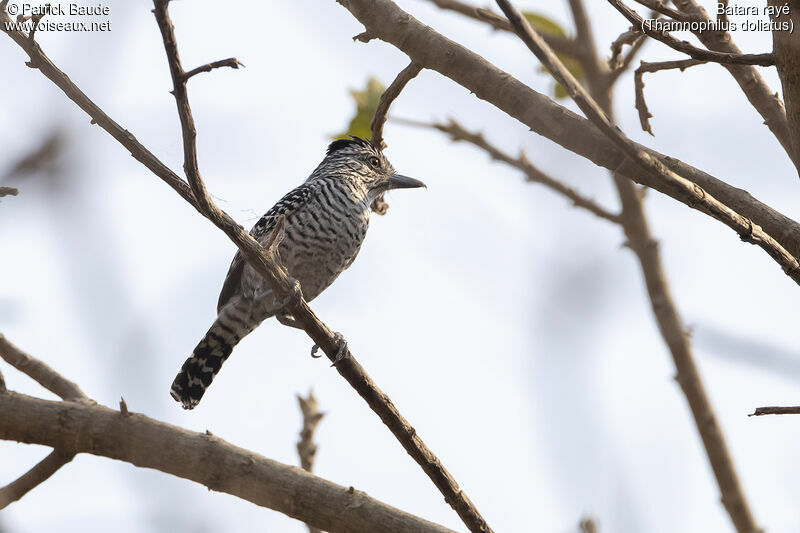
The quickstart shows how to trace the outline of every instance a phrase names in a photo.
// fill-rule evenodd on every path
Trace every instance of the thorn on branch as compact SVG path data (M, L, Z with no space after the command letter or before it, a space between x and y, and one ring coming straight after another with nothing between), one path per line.
M184 82L188 80L192 77L200 73L207 72L217 68L227 67L238 70L240 66L244 69L245 65L233 57L209 63L195 68L187 72L182 73Z
M124 397L121 397L119 404L121 416L126 417L130 416L130 412L129 411L125 400Z

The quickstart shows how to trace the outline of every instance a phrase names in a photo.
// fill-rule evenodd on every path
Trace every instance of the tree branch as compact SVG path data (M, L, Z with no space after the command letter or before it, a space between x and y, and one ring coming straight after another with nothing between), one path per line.
M217 68L228 67L235 69L245 66L234 57L220 60L203 65L184 73L184 79L187 80L200 73L207 72Z
M297 449L300 460L301 466L307 472L312 473L317 447L313 440L313 438L316 427L323 417L324 413L319 412L317 401L313 394L310 390L307 399L298 394L297 397L303 420L303 424L300 434L300 439L297 444ZM309 533L322 533L322 530L308 524Z
M800 172L800 158L793 153L789 126L783 104L777 94L771 90L759 73L753 66L738 65L724 65L739 85L751 104L763 118L764 122L782 146ZM726 31L704 31L694 33L697 37L708 49L733 54L741 54L730 33ZM711 22L705 10L694 0L673 0L675 6L694 20L705 22ZM768 230L773 233L777 231Z
M793 161L800 161L800 33L796 34L792 31L773 29L772 33L774 54L776 59L776 67L781 82L783 97L786 108L786 116L789 127L790 140L792 144ZM769 0L768 5L774 9L770 17L776 24L787 23L792 28L800 26L800 1L796 0L779 2L775 0Z
M418 531L428 533L444 533L450 530L384 504L355 489L343 487L308 473L296 467L285 465L232 445L213 435L193 432L155 420L136 412L123 417L118 411L97 404L48 401L8 391L0 396L0 439L37 444L124 461L139 467L154 469L202 484L212 490L233 495L263 507L272 509L332 533L362 531L391 533L399 531Z
M0 332L0 357L12 366L38 382L41 386L67 401L82 401L88 399L78 385L66 379L46 364L24 352L9 341Z
M641 171L639 166L628 159L620 148L588 121L533 90L464 47L442 36L401 10L390 0L339 0L364 25L369 33L393 45L427 69L436 70L529 127L533 131L550 139L567 149L601 166L620 173L637 182L659 191L691 207L696 205L695 195L685 196L683 189L677 189ZM792 254L800 254L800 224L755 199L745 191L732 186L674 158L668 157L634 143L636 147L701 188L698 194L709 193L757 225L762 227Z
M456 12L473 19L489 24L494 30L505 31L513 33L511 26L505 18L488 9L478 7L456 0L428 0L443 10L447 10ZM576 44L574 39L557 35L547 35L543 36L551 47L559 53L571 56L576 55Z
M653 135L649 119L653 116L649 111L644 96L644 89L643 74L656 72L669 69L680 69L682 73L686 68L697 65L707 63L704 61L693 59L684 60L668 61L652 63L642 61L640 65L635 71L634 75L635 97L635 107L637 111L642 129L652 135Z
M610 4L622 14L633 26L652 38L659 41L676 50L684 53L695 59L726 64L772 66L776 63L773 53L748 54L720 52L698 48L685 41L672 37L668 32L661 29L654 29L650 24L645 22L637 13L629 8L619 0L607 0Z
M383 131L387 118L389 108L394 101L405 87L409 81L418 75L422 67L413 61L399 73L390 85L381 95L377 108L371 122L370 127L372 133L371 138L371 143L375 146L382 150L386 147L383 136ZM371 208L376 214L383 215L387 212L389 206L384 198L385 194L381 194L371 203Z
M769 235L747 218L743 217L715 198L704 191L697 185L678 175L668 168L659 160L643 150L625 136L617 126L613 125L603 111L566 68L538 34L507 0L496 0L504 11L520 37L554 77L560 83L565 87L568 93L588 118L600 128L602 132L642 170L651 176L655 181L662 182L665 188L672 190L689 205L713 217L737 232L742 240L758 245L771 256L796 283L800 285L800 262Z
M756 408L754 412L747 416L779 415L784 414L800 414L800 406L791 406L787 407L777 406L770 406L766 407L760 407Z
M0 186L0 197L9 196L14 196L18 195L18 190L15 188L3 186Z
M48 479L63 466L69 462L74 458L74 454L61 452L55 448L51 453L27 472L11 483L0 489L0 510L20 499L33 489Z
M619 195L622 208L620 222L627 239L627 244L636 256L643 274L651 307L661 335L671 354L677 371L677 377L688 403L722 496L723 503L739 533L752 533L757 530L723 435L695 364L691 346L672 296L659 254L658 244L652 236L644 209L642 193L632 181L617 173L611 173ZM610 84L599 91L589 86L590 95L597 101L611 121L614 116ZM571 5L577 4L578 9L573 9L577 28L587 27L589 22L580 0L571 0ZM591 58L591 54L587 54L582 66L589 81L596 64ZM583 34L587 42L591 42L591 32L584 30Z
M532 164L522 152L519 157L515 158L504 152L484 139L480 133L472 133L466 130L455 120L450 119L448 124L437 123L431 124L422 124L422 126L434 128L450 136L453 141L462 141L467 142L485 151L492 159L503 162L523 172L529 182L541 184L568 199L577 207L584 209L600 218L613 223L619 223L619 215L613 213L554 178L548 175Z

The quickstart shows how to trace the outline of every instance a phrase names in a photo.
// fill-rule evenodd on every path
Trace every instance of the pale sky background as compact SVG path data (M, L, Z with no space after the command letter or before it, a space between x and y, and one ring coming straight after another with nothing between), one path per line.
M579 210L468 145L451 143L439 133L388 123L388 156L399 172L424 180L429 189L391 193L389 215L375 218L358 260L311 307L329 326L344 333L355 355L452 473L496 532L574 532L582 515L595 517L604 533L733 531L669 357L653 321L638 266L619 229ZM235 248L224 235L136 161L39 73L26 67L23 51L4 35L0 40L0 174L57 126L67 143L56 173L41 173L11 182L21 195L0 200L0 329L11 341L53 366L100 403L114 407L124 395L130 410L221 438L286 464L298 464L295 446L301 421L294 395L313 388L326 415L318 428L316 474L458 531L466 530L437 490L355 392L324 361L309 358L309 338L269 320L239 345L197 410L184 412L167 393L176 371L212 322L218 293ZM332 0L312 2L173 2L171 11L185 67L235 55L247 68L202 74L190 82L202 174L219 204L246 227L319 164L331 135L344 129L355 108L348 89L361 89L372 74L388 84L408 59L385 42L353 43L363 29L344 8ZM763 251L742 243L730 229L653 191L646 204L677 304L693 336L697 360L758 524L773 533L800 532L799 419L746 417L758 405L800 404L797 287ZM119 532L305 531L298 521L184 480L83 454L0 516L0 529L6 533ZM640 131L633 105L632 73L620 79L615 99L620 125L630 137L745 189L792 218L800 219L800 183L785 154L724 68L708 65L646 78L655 139ZM37 33L45 52L99 105L177 172L183 163L180 132L161 40L148 2L110 2L111 33ZM424 121L454 117L514 154L522 147L534 163L608 207L618 205L607 172L549 142L434 71L422 71L395 103L391 115ZM417 0L398 2L413 15L544 93L553 85L518 39ZM10 482L49 452L43 447L3 442L0 446L0 483ZM602 54L627 23L606 2L588 2ZM49 394L7 365L0 366L10 389L50 398ZM770 34L738 31L733 37L748 53L771 50ZM517 6L546 14L569 27L565 2L526 2ZM678 59L680 55L652 41L640 56L645 60ZM774 91L781 90L775 72L760 69Z

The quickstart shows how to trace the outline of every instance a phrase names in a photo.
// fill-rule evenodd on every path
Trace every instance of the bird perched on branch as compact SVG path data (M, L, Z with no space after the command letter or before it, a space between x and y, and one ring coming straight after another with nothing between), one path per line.
M283 238L277 246L279 261L291 277L298 281L306 300L311 301L330 285L354 261L368 229L370 206L379 195L391 189L425 187L421 181L397 174L382 152L368 141L355 138L335 141L329 145L325 158L304 183L287 194L256 223L249 233L263 245L269 243L276 229L283 231ZM187 410L196 406L236 344L267 318L277 315L281 322L291 324L291 320L282 310L284 303L276 300L264 278L237 251L224 282L217 306L218 317L176 376L171 388L171 396Z

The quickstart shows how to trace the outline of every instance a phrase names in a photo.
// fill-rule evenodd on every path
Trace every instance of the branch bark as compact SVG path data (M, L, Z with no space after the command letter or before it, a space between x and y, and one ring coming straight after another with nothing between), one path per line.
M134 413L124 416L119 412L100 405L85 403L49 401L12 392L0 393L0 439L44 445L77 453L87 453L127 462L138 467L154 469L205 485L211 490L231 494L260 506L272 509L332 533L417 531L428 533L444 533L450 530L380 502L357 490L341 486L315 476L296 467L285 465L232 445L213 435L193 432Z
M74 458L74 454L62 452L55 448L51 453L27 472L11 483L0 489L0 510L20 499L37 486L48 479L63 466L69 462Z
M525 85L464 47L442 36L404 12L390 0L339 0L366 28L370 34L396 47L425 68L436 70L529 127L533 131L586 158L598 165L620 173L639 183L655 189L691 207L695 203L648 174L640 172L640 167L634 163L594 125ZM755 199L747 193L687 164L634 143L634 145L672 170L694 183L726 205L763 228L793 255L800 255L800 224Z

